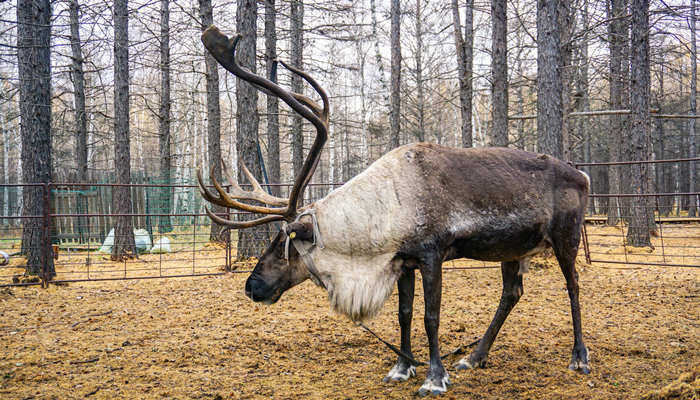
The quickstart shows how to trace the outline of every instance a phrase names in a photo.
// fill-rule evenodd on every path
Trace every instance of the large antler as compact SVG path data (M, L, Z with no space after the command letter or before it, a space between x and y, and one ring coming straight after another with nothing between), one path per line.
M250 221L235 222L217 216L207 209L207 214L217 223L239 229L250 227L274 221L283 220L291 221L297 214L299 200L316 168L320 159L321 151L328 137L329 111L328 96L316 81L306 73L283 62L282 65L308 82L321 97L323 104L322 108L311 99L301 94L285 90L270 80L254 74L240 66L235 60L235 49L242 35L237 35L230 39L214 26L210 26L202 35L201 39L210 54L216 59L218 63L241 79L252 84L257 88L281 99L304 118L313 124L317 131L317 135L299 174L296 178L288 199L284 199L270 195L264 191L258 182L241 161L241 166L245 175L253 187L252 191L241 190L222 159L224 173L231 188L231 193L227 193L216 180L212 171L210 178L218 196L211 193L205 186L200 171L197 172L200 190L204 198L212 203L230 208L270 215ZM236 200L255 200L268 206L258 206L244 203Z

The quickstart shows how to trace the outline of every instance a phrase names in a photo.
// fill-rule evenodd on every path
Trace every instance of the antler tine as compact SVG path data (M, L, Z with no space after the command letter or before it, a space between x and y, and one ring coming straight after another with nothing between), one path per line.
M328 125L329 107L329 100L327 94L323 88L309 75L305 72L292 66L281 60L278 61L286 68L296 74L302 77L305 81L309 83L320 96L322 100L323 104L323 110L321 114L317 114ZM319 107L312 102L315 106L315 107L308 104L304 104L313 109L319 109Z
M239 202L230 197L215 179L212 172L210 176L213 185L219 194L218 197L212 194L206 187L201 174L201 170L197 169L197 177L201 194L208 201L219 206L257 213L283 215L287 210L287 208L276 208L251 205Z
M215 222L221 225L230 227L234 229L241 229L253 227L259 225L265 224L271 222L283 220L286 219L281 215L270 215L256 219L247 221L233 221L220 217L212 212L208 207L205 207L205 210L208 216Z
M210 169L210 179L213 185L219 194L219 201L222 203L215 203L223 206L256 213L267 214L273 214L282 215L287 211L287 207L277 208L252 205L236 201L228 194L218 182L215 177L213 169Z
M205 199L211 203L219 205L223 207L230 207L232 206L221 199L215 196L207 189L201 174L201 170L197 169L197 176L200 192Z
M235 199L244 200L254 200L268 205L277 206L288 206L288 199L273 196L266 192L241 160L240 164L246 177L253 187L253 191L246 191L241 188L233 177L232 173L225 161L221 159L223 173L231 188L229 196Z
M243 189L237 184L237 179L233 179L231 172L228 166L222 157L221 159L222 169L222 173L226 179L228 183L231 188L231 197L241 199L237 195L237 193L244 193Z
M291 93L297 101L311 109L312 112L320 118L324 118L323 115L323 111L314 101L307 97L301 94L297 93Z
M282 214L271 215L248 221L230 221L215 214L207 207L204 208L208 216L215 222L221 225L230 227L236 229L242 229L285 219L285 218ZM229 202L216 197L208 190L204 184L201 172L198 168L197 173L197 177L199 184L200 191L205 199L210 202L225 207L242 209L246 211L250 211L243 208L238 207L238 205L248 206L244 204L233 201ZM217 192L220 187L216 182L214 187L217 187ZM279 210L283 211L286 209L281 209Z

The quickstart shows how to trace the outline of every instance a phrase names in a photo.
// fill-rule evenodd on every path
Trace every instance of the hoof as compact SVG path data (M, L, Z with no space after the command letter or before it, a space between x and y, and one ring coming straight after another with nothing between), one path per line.
M579 372L585 374L590 374L590 368L587 362L584 362L580 360L572 360L572 361L569 366L570 370Z
M416 368L413 366L406 363L398 362L389 372L383 379L384 383L391 382L406 381L412 377L416 376Z
M463 358L454 366L456 370L466 370L480 368L485 368L487 356L479 357L475 357L471 355Z
M418 392L419 397L423 397L429 395L439 395L444 393L447 391L447 387L450 383L449 376L446 371L442 378L426 378L425 382L420 388Z
M591 370L589 366L589 352L585 346L581 346L580 348L575 348L572 352L572 358L568 368L571 370L580 372L584 374L589 374Z

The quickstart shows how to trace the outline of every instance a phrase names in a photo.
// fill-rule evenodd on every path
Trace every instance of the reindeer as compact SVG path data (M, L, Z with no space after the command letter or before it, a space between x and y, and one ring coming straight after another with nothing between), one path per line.
M488 353L504 321L523 293L523 277L531 256L552 247L565 278L571 305L574 339L570 369L589 374L588 353L582 337L578 279L575 263L589 184L586 174L552 157L508 148L450 148L427 143L408 144L390 151L358 175L320 200L303 208L299 208L299 200L317 165L328 135L329 101L326 92L306 73L282 62L283 66L301 77L315 89L322 101L322 107L306 96L285 90L272 81L251 73L236 63L235 52L240 35L230 39L212 25L202 34L202 42L224 68L270 95L277 96L316 127L317 136L287 198L274 197L264 191L242 162L241 167L253 189L249 191L241 189L224 163L223 170L232 191L228 192L211 176L211 181L217 193L210 192L198 171L199 186L203 197L213 204L266 215L250 221L230 221L206 210L213 222L238 230L277 221L287 222L262 255L245 284L245 294L254 301L270 304L277 302L285 291L309 279L326 290L333 309L357 322L376 316L397 283L399 296L398 317L401 334L401 352L412 358L410 329L413 313L415 270L420 271L425 299L424 322L429 344L430 361L426 378L419 390L420 395L445 393L450 378L441 361L438 339L443 261L459 258L501 262L503 286L500 302L493 320L473 352L455 365L458 370L485 367ZM383 381L404 381L416 375L415 367L407 357L400 356Z

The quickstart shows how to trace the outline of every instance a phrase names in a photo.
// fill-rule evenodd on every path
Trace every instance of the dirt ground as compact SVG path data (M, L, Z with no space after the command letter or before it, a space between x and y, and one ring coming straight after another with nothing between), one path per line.
M385 384L380 381L395 362L395 356L368 334L342 316L331 313L323 290L307 282L290 290L272 307L253 303L242 293L246 274L230 274L226 276L129 281L73 283L67 286L0 288L0 399L136 398L219 399L401 399L414 397L425 376L426 367L418 367L418 377L403 383ZM486 369L458 372L451 367L459 358L451 356L445 363L452 380L446 399L634 399L668 384L700 364L700 270L651 267L629 270L596 265L580 267L584 336L591 354L592 373L587 376L567 371L573 341L568 298L564 280L557 268L533 268L525 279L525 293L496 340ZM443 353L470 342L483 333L495 310L501 290L500 270L494 268L445 271L440 336ZM370 326L387 339L398 344L397 297L395 292ZM421 359L428 357L423 322L422 289L418 283L413 326L414 353ZM446 267L466 265L446 263Z
M666 400L670 399L685 400L697 400L700 396L700 365L697 365L694 370L683 374L676 380L658 390L653 391L644 396L642 400Z

